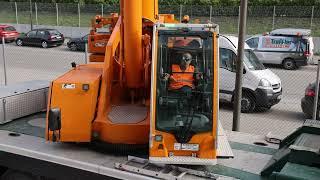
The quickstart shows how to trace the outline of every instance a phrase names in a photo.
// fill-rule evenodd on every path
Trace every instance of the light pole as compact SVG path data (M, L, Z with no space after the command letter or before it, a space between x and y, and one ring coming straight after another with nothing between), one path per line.
M30 5L30 22L31 30L33 30L33 26L32 17L32 0L29 1Z
M244 47L244 40L246 32L247 9L247 0L241 0L240 5L240 15L239 30L238 49L238 53L236 65L236 73L235 92L234 107L233 116L233 120L232 131L239 131L240 119L241 110L242 90L242 83L243 67Z

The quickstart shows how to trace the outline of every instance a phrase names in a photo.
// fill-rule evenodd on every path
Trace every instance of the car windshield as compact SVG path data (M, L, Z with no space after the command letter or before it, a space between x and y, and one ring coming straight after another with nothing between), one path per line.
M59 31L55 30L49 30L49 33L52 35L61 35L61 33Z
M267 69L264 66L258 59L254 53L251 49L246 49L244 50L245 54L244 58L243 60L246 66L251 70L262 70Z
M5 27L4 30L5 31L16 31L16 29L14 27L10 26L9 27Z

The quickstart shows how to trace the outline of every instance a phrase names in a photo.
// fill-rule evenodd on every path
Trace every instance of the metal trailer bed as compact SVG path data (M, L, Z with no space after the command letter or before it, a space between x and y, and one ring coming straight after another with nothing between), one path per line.
M97 152L85 144L65 143L56 143L48 142L44 139L45 129L45 113L43 112L18 119L9 123L0 126L0 166L31 173L37 175L61 180L66 179L110 179L114 178L119 179L154 179L150 177L119 170L114 168L115 163L125 163L127 160L127 156L116 155L108 153ZM190 168L236 178L248 180L263 179L260 175L260 172L277 150L278 146L266 142L263 136L260 136L238 132L225 131L234 155L234 159L218 159L218 164L214 166L191 166ZM265 145L254 145L258 143Z

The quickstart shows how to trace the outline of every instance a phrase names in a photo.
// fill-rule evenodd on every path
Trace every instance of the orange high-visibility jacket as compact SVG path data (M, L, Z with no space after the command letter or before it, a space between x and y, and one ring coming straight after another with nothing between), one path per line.
M173 66L172 64L172 73L171 78L173 79L175 79L170 81L169 89L174 90L182 88L184 86L188 86L192 88L194 87L193 85L194 77L193 77L195 69L194 66L190 65L189 66L185 71L183 71L181 70L179 65L174 64Z

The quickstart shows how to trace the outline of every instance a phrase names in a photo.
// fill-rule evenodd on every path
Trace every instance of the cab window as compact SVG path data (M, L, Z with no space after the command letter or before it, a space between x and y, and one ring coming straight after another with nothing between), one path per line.
M235 71L235 62L236 56L234 52L228 49L222 48L221 47L219 52L220 56L220 68L226 69L233 72Z
M156 129L165 132L172 132L180 143L193 136L193 134L201 132L207 132L212 130L213 116L212 108L213 92L213 51L212 53L213 41L212 36L203 37L195 35L179 35L176 33L160 31L158 41L158 63L157 68L158 76L157 80L156 115ZM198 74L202 74L202 78L198 79L194 78L193 85L190 91L186 92L182 89L173 90L169 88L171 81L163 79L165 73L172 74L172 65L181 63L182 55L187 52L192 55L191 65L196 69L193 73L194 77ZM176 80L180 82L184 81L180 79Z

